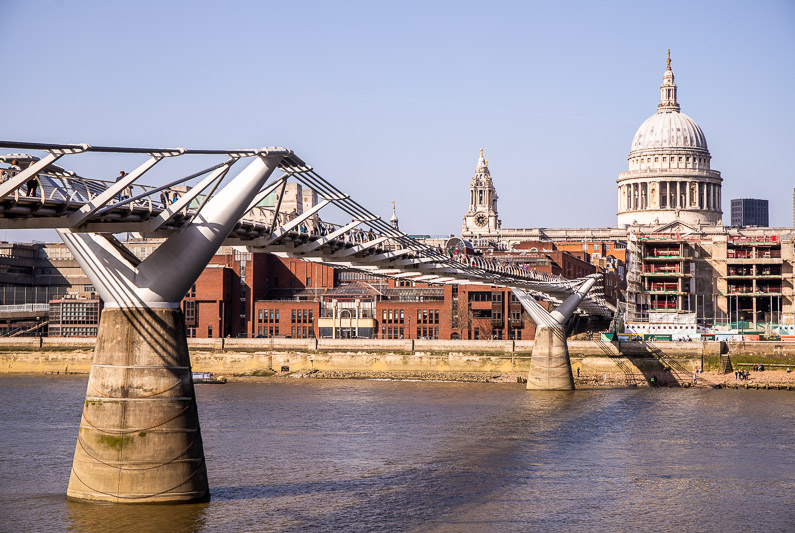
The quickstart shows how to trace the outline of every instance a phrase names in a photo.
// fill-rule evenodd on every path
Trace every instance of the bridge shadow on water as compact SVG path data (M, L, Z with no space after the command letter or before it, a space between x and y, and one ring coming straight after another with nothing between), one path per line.
M487 419L489 430L484 432L482 427L463 428L461 432L474 436L449 445L440 456L427 458L427 462L368 477L286 483L271 483L217 487L212 490L212 503L238 505L245 501L278 509L278 519L286 524L279 531L421 531L448 528L454 531L487 528L522 530L531 526L518 510L508 511L502 506L511 499L516 488L550 483L550 472L557 472L558 459L566 460L565 454L576 453L583 440L600 439L605 420L623 416L622 409L613 411L614 399L591 400L585 395L572 391L527 393L524 403ZM561 455L558 447L570 443L573 449ZM606 410L612 414L609 418L600 414Z
M397 465L381 464L376 467L381 473L369 476L363 471L346 474L312 473L311 459L289 475L293 482L268 474L266 464L261 472L235 471L230 479L244 483L212 487L210 503L187 505L128 505L68 503L67 516L70 531L100 532L127 529L148 533L158 531L359 531L524 530L578 526L576 513L534 507L528 500L529 510L515 507L517 491L525 495L547 493L550 488L566 489L583 481L572 472L560 471L560 465L574 462L593 442L598 442L612 426L629 424L643 414L645 403L629 402L637 393L617 397L571 391L533 392L503 411L474 417L468 426L455 431L457 437L440 450L425 450L428 455L414 456L413 464ZM609 505L610 496L585 493L578 495L578 505ZM245 484L247 477L266 482ZM534 515L539 522L528 521Z
M212 501L216 503L233 503L242 500L269 500L278 510L281 521L286 522L281 531L321 530L326 531L394 531L410 529L440 518L458 507L496 490L494 482L489 473L476 469L465 469L445 463L441 463L363 478L305 482L219 487L212 490Z

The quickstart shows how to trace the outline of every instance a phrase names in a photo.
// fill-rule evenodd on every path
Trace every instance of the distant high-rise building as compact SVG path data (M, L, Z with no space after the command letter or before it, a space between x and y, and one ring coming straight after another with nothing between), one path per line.
M769 227L769 221L768 200L762 199L741 198L731 200L731 226L736 227L756 226L761 227Z

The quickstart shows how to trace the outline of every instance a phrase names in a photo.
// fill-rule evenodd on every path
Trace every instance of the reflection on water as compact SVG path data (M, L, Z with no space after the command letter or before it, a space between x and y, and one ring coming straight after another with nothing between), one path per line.
M65 493L86 381L84 377L0 377L0 506L6 516L0 530L99 531L127 528L137 531L506 531L635 530L648 527L661 531L789 530L795 516L791 503L795 488L795 456L792 452L795 395L784 391L729 391L662 389L529 393L519 385L351 381L275 380L197 387L212 494L211 503L179 506L120 506L65 502Z
M208 504L178 505L124 505L120 513L119 505L107 504L92 504L68 501L66 503L67 511L66 530L83 533L105 533L113 531L129 530L142 533L161 533L166 532L185 533L203 530L206 526L205 511Z

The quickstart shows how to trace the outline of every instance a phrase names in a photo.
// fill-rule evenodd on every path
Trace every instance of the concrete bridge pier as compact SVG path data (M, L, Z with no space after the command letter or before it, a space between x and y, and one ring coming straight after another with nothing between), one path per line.
M122 503L183 503L209 500L210 493L183 316L180 301L250 205L282 158L284 150L258 155L235 179L209 200L193 222L167 239L150 255L142 261L111 235L58 230L60 235L100 294L106 305L102 313L67 493L69 500Z
M596 282L596 278L589 278L555 310L550 312L545 309L531 296L522 290L512 289L522 305L537 325L526 390L574 390L574 383L565 330L565 325L588 292Z
M564 327L538 326L536 331L527 383L527 390L574 390L574 382Z
M67 495L71 499L122 503L207 501L210 495L183 316L179 308L148 309L144 308L108 308L103 311L81 421Z

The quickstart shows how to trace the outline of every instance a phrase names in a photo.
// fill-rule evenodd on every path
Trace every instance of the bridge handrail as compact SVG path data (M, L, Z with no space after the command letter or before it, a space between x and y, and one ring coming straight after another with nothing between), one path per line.
M0 305L0 313L32 312L49 311L49 307L50 307L48 303L29 303L27 304L20 304Z

